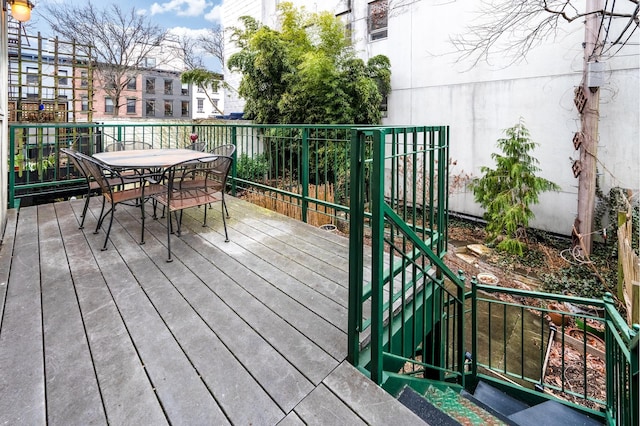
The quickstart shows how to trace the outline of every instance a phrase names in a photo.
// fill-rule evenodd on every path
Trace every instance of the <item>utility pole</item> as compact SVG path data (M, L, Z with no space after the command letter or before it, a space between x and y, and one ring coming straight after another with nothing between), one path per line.
M578 178L578 209L574 232L577 236L580 244L586 255L590 254L592 249L593 218L595 207L597 148L598 148L599 98L599 83L595 84L593 80L595 66L593 64L599 62L602 49L602 41L603 35L600 30L603 14L603 0L586 0L586 11L583 73L581 86L576 89L575 103L581 115L581 132L574 136L574 146L580 150L580 159L573 164L574 173Z

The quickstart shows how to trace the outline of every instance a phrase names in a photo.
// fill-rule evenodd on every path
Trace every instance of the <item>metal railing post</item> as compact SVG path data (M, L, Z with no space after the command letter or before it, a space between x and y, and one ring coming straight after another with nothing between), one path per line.
M302 221L307 223L307 217L309 201L308 202L309 188L309 143L308 139L309 133L309 129L306 127L302 129L302 156L300 168L301 176L301 185L302 183L301 193L302 197L301 202L301 207Z
M349 276L348 299L348 361L355 366L359 366L359 355L360 351L359 334L362 315L363 264L364 200L363 194L364 182L364 134L356 129L351 129L350 161L350 190L349 227Z
M373 154L371 211L372 217L371 225L372 231L372 251L373 255L371 273L372 292L371 297L371 380L380 385L383 380L383 344L384 322L383 314L384 304L384 294L383 290L384 278L384 212L383 208L384 198L384 169L385 155L384 136L382 130L376 129L373 133Z
M471 349L471 367L472 375L474 382L477 375L477 360L478 356L477 347L477 331L478 326L477 309L477 280L474 275L471 279Z
M231 184L231 195L236 196L236 187L237 169L238 147L237 132L237 128L235 124L231 128L231 142L236 148L234 155L234 161L232 162L231 177L232 175Z
M8 152L9 158L8 189L8 208L15 208L15 127L9 126L9 148Z
M458 305L456 309L456 315L458 319L456 324L457 326L456 334L457 342L456 346L457 348L457 360L458 370L460 374L461 385L465 387L465 355L466 351L465 344L465 305L464 301L465 287L464 283L466 278L465 278L463 270L458 270L458 276L463 285L461 286L457 286L457 291Z

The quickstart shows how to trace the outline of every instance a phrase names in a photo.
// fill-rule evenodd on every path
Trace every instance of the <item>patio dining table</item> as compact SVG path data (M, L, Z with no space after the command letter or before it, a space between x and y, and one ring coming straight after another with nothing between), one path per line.
M136 150L128 150L96 153L92 156L112 168L120 169L143 170L157 170L166 168L172 165L183 161L196 160L207 157L212 157L211 153L198 151L189 149L138 149Z

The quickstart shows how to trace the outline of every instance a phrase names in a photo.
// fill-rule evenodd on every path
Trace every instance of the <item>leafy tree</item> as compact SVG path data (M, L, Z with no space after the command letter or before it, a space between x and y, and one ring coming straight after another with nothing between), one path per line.
M95 66L101 77L97 85L107 93L114 101L114 115L118 115L120 107L124 105L122 93L126 88L129 80L146 57L166 39L166 31L158 26L151 23L147 17L138 13L135 8L125 11L115 4L108 5L101 9L95 7L91 1L77 5L62 2L47 4L39 13L49 24L53 31L69 40L75 40L82 46L90 46L91 51L84 51L85 55L97 58Z
M220 85L224 83L222 75L202 68L197 68L186 71L181 74L181 82L194 85L204 90L204 93L212 105L219 114L223 114L223 112L219 109L214 101L210 96L209 92L217 92Z
M530 135L522 120L518 124L504 131L507 137L497 140L498 147L505 155L494 153L490 156L496 163L496 168L482 167L481 171L484 176L475 179L470 183L475 199L486 211L484 217L488 222L486 228L489 242L499 242L496 248L522 256L526 243L526 230L530 220L535 217L529 206L539 203L539 194L545 191L558 191L560 186L535 174L541 170L537 166L538 160L532 156L531 152L537 144L530 139Z
M297 9L289 2L279 4L280 19L279 30L272 29L249 17L241 18L244 28L233 29L232 40L242 49L230 57L228 65L231 70L243 73L238 93L246 100L244 115L258 123L281 123L376 124L381 121L380 103L390 90L390 61L384 56L373 57L367 63L357 58L343 24L339 19L327 12L306 13L304 9Z

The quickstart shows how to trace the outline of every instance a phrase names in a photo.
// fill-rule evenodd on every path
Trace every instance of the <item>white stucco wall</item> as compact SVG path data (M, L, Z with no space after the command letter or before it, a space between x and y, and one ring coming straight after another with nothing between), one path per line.
M490 153L497 151L496 140L504 136L503 130L514 125L523 117L534 141L540 145L533 154L540 162L540 175L560 185L561 192L543 194L539 205L534 207L535 217L532 226L568 235L577 213L577 180L571 171L572 160L579 158L572 142L574 133L580 129L580 117L574 105L574 88L581 84L583 64L582 44L585 30L582 21L561 26L556 37L531 50L524 61L512 66L510 58L495 56L490 58L490 64L459 61L449 37L464 32L467 25L479 23L475 9L479 2L434 2L429 0L391 1L387 38L369 43L367 31L367 2L354 1L351 13L343 17L352 22L353 38L357 52L365 60L377 54L384 54L390 58L392 66L391 91L385 125L449 125L451 129L451 158L457 162L451 173L468 173L478 177L482 166L494 166ZM598 159L599 180L606 194L613 185L638 191L640 187L640 76L640 32L616 57L605 62L607 82L601 89ZM450 210L478 216L483 214L470 193L462 191L451 195ZM256 18L275 5L273 1L225 1L223 9L248 10L252 7ZM344 2L336 0L323 6L336 12L344 12ZM315 11L318 2L294 1Z

